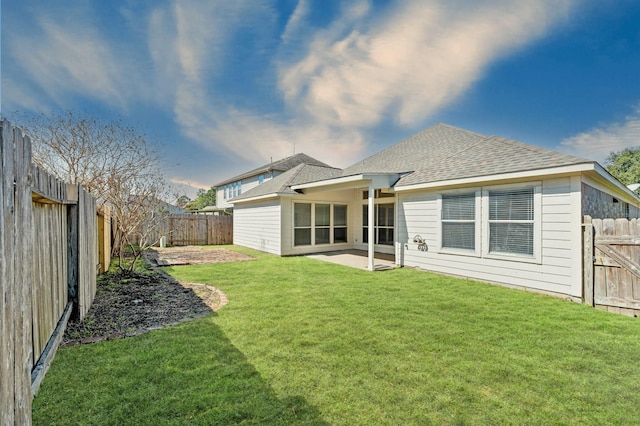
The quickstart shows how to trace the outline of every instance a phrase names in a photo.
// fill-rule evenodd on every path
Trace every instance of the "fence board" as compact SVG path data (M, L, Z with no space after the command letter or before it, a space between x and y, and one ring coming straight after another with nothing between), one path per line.
M0 279L2 290L0 305L1 334L0 341L0 364L2 368L2 379L0 383L0 421L4 424L31 424L31 405L29 368L31 363L31 287L25 284L31 281L32 274L28 257L31 247L30 236L31 211L30 168L31 160L30 141L3 120L1 124L0 157L1 171L0 184L1 199L0 240Z
M592 219L585 216L585 223L592 223L594 230L593 244L591 248L594 252L593 263L593 303L597 308L629 316L640 316L640 225L638 219ZM589 267L587 256L587 252L590 248L586 246L589 242L585 239L585 268ZM585 274L584 291L587 295L589 283ZM589 302L585 295L585 304Z
M95 294L97 254L97 233L95 200L85 193L79 199L70 199L66 185L31 164L31 141L5 120L0 120L0 230L0 343L0 424L31 424L31 405L33 384L41 381L59 343L60 333L64 332L69 310L67 304L69 293L68 236L69 210L74 209L83 213L76 221L80 229L74 231L80 238L78 246L82 252L77 254L75 267L79 270L80 290L83 294L83 306L87 309ZM48 361L38 364L43 358Z
M149 232L147 236L146 243L151 245L158 244L162 236L167 237L167 244L175 246L194 245L224 245L233 243L233 216L229 215L222 215L218 216L212 215L180 214L166 216L163 221L155 225L153 232Z
M31 144L29 139L23 136L20 130L14 128L16 175L15 182L16 199L15 204L16 217L15 226L15 270L21 278L21 285L16 290L17 326L17 333L15 338L16 350L15 366L16 424L28 424L31 420L31 381L30 372L33 365L32 330L32 303L31 299L33 276L33 271L31 263L33 254L33 240L30 235L22 235L31 229L32 218L31 213Z

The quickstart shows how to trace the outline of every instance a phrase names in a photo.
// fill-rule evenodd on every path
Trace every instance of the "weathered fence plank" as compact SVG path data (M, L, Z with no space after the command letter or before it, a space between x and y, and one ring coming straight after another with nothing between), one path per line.
M594 237L591 243L584 237L584 285L585 303L591 304L597 308L629 316L640 316L640 236L639 221L635 219L592 219L585 216L585 228L590 222L594 230ZM593 267L593 280L589 281L586 268ZM589 285L593 285L593 303L588 299ZM594 255L592 262L588 263L588 250L593 250Z
M147 232L146 244L158 244L162 236L166 236L168 245L178 246L193 245L224 245L233 243L233 216L229 215L206 215L186 214L168 215L162 222L156 224L152 232Z
M583 228L583 291L584 303L593 306L594 304L594 292L593 281L594 277L593 244L593 236L594 232L593 225L591 222L591 218L587 216L584 221Z
M32 282L32 272L30 258L32 249L31 234L31 188L30 176L31 156L30 141L6 122L2 120L0 151L2 169L1 176L2 200L0 248L0 279L2 287L1 308L2 331L0 341L0 362L2 369L2 377L0 391L0 421L4 424L31 424L31 412L30 371L32 363L31 286L24 284Z
M74 208L81 213L75 222L80 229L72 231L80 236L74 268L78 269L79 292L83 294L82 307L87 310L95 294L97 251L97 233L95 200L82 190L82 200L69 200L66 185L34 166L31 161L31 141L4 119L0 121L0 237L0 424L30 424L32 392L36 390L57 348L69 315L69 292L68 235L70 231L68 209Z

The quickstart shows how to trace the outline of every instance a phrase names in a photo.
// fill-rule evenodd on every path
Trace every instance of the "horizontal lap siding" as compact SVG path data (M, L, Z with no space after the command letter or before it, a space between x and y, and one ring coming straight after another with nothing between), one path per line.
M575 249L575 236L579 234L579 215L574 214L575 210L572 206L572 200L580 199L571 194L572 182L571 178L545 180L542 184L541 209L542 225L541 264L512 260L496 259L446 253L439 253L438 240L440 223L437 191L403 194L399 194L397 236L397 255L406 266L418 267L437 272L462 276L481 280L531 288L546 291L580 296L580 279L576 262L580 262L580 251ZM427 242L427 251L419 251L417 245L413 240L417 234Z
M262 251L279 255L281 254L281 240L280 233L281 209L279 199L274 201L241 205L237 205L234 209L234 219L233 223L234 229L234 244L251 248Z

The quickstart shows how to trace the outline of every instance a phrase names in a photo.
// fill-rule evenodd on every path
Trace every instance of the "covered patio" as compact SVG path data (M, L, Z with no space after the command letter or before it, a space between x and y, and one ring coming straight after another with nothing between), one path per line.
M321 260L333 263L360 269L370 269L369 255L367 251L363 250L349 249L351 250L344 250L329 252L310 254L305 257ZM397 267L394 255L381 253L375 253L373 260L373 270L379 271L384 270L389 270Z

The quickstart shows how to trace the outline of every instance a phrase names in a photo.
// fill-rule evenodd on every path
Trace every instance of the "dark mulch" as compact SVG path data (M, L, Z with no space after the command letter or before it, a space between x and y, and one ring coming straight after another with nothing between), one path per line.
M107 273L98 277L96 298L82 322L70 320L64 336L64 345L93 342L134 335L205 315L213 311L205 302L206 297L196 295L193 289L184 287L166 274L153 270L144 273Z

